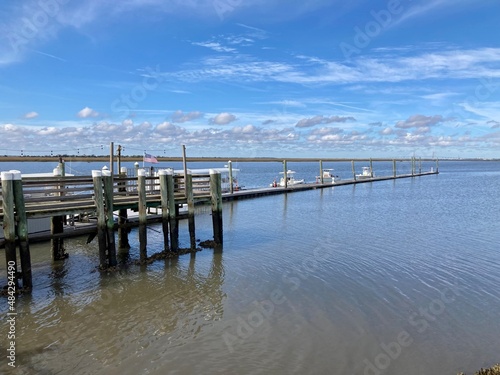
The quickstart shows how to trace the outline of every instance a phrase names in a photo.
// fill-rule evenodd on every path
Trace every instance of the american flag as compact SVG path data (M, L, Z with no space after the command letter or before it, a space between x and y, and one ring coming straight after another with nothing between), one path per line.
M156 163L158 163L158 161L156 157L150 154L146 153L145 153L143 158L143 162Z

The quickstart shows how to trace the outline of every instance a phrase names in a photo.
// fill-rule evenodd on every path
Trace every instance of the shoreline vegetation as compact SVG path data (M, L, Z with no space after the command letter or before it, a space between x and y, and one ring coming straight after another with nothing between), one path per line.
M482 369L474 373L474 375L500 375L500 364L498 364L486 369L480 368ZM462 372L461 372L456 375L468 375Z

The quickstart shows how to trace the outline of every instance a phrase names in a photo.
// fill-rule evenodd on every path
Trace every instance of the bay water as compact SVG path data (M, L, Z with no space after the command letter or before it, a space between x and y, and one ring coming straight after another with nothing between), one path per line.
M224 243L222 251L206 250L141 266L130 263L113 272L98 272L97 240L87 244L87 236L64 240L69 257L65 261L51 262L49 243L31 243L34 288L31 295L21 295L16 302L16 368L8 366L8 299L1 298L0 372L16 374L389 374L455 374L460 371L471 373L500 361L500 199L500 162L489 161L441 161L438 175L348 185L223 203ZM248 188L267 185L283 171L280 163L239 163L238 182ZM202 241L212 238L211 214L202 208L196 217L197 238ZM297 177L312 182L320 170L316 163L290 163ZM148 254L163 251L161 226L154 224L148 232ZM333 167L343 179L352 178L351 163L324 164L325 168ZM137 229L130 233L130 260L139 259ZM79 174L101 166L75 162L65 171ZM392 175L392 163L374 163L375 175ZM189 246L187 222L180 221L180 246ZM6 285L6 262L0 261L0 276ZM43 171L34 162L24 173ZM398 165L399 173L410 173L409 164ZM2 164L2 171L21 167ZM433 164L425 164L423 170L437 167ZM200 163L189 167L207 167Z

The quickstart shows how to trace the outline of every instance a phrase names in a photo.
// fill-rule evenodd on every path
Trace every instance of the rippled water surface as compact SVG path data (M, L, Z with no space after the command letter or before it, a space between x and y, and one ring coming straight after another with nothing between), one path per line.
M31 296L21 296L17 302L16 346L18 367L12 372L2 355L0 372L23 374L431 374L453 374L473 371L500 361L500 200L500 164L495 162L441 162L440 175L344 186L224 203L224 249L220 252L208 250L144 266L131 265L111 274L98 273L97 241L86 245L86 237L65 241L69 259L56 263L50 261L49 244L31 244L35 288ZM211 239L211 218L207 212L196 216L197 239ZM148 231L148 254L163 250L160 225ZM0 341L3 350L7 341L7 306L5 298L0 307L2 322ZM256 165L241 165L241 179L251 186L250 176L259 174ZM130 259L138 259L137 231L132 230ZM186 223L180 222L181 246L189 243ZM316 165L296 170L314 176ZM349 179L350 164L337 169ZM5 284L5 262L1 261L0 274ZM263 185L274 177L267 178L255 185Z

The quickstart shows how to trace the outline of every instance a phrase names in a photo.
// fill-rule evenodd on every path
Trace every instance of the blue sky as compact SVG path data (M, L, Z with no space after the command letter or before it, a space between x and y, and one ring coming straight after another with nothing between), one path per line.
M118 2L103 0L6 0L0 6L0 154L106 154L110 142L124 146L124 153L178 156L184 143L190 156L363 157L499 157L500 135L500 2L491 0L392 0L386 1L346 0L125 0Z

